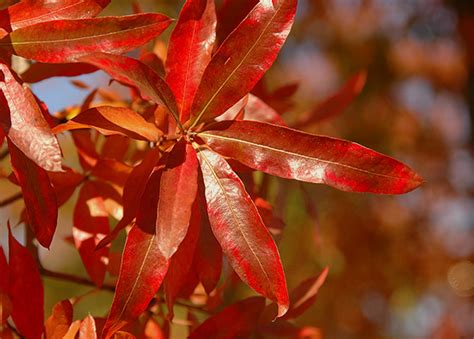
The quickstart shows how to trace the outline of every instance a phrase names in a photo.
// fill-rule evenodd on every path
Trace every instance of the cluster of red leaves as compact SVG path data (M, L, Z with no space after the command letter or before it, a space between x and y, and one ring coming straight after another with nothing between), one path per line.
M255 297L231 305L209 318L201 326L194 318L191 338L240 337L255 332L293 336L316 330L298 328L288 322L310 306L327 273L306 281L289 295L277 247L271 232L280 225L268 202L254 190L253 171L306 182L325 184L344 191L399 194L414 190L423 180L403 163L352 142L300 132L287 126L277 111L251 92L275 60L291 29L297 6L297 0L225 1L217 16L214 0L187 0L170 38L166 62L151 53L143 54L140 60L120 55L143 45L163 32L173 21L162 14L137 14L128 16L93 18L110 2L106 0L65 0L53 2L25 0L0 12L1 34L0 141L7 140L13 173L8 179L21 187L26 210L23 217L42 246L49 247L56 229L58 207L67 201L77 188L79 193L73 216L73 239L92 282L101 288L111 261L110 244L122 230L129 227L112 305L107 319L88 317L81 322L72 322L72 305L68 300L59 303L43 327L43 293L39 271L33 256L10 235L9 265L0 252L1 275L2 325L11 316L18 331L28 338L51 337L125 337L166 336L152 316L161 285L171 320L176 298L188 297L200 282L209 295L215 295L236 276L219 285L223 254L237 276L250 287L274 303L265 306L265 298ZM52 77L84 74L98 69L107 72L113 79L134 89L132 104L91 107L91 103L98 90L93 91L75 117L65 122L63 117L53 118L24 83ZM340 91L302 119L298 124L313 123L341 112L363 88L365 74L361 73L349 81ZM82 168L80 172L61 166L61 149L55 135L67 131L72 134ZM19 76L10 68L12 54L36 61L29 70ZM147 147L136 148L131 158L127 153L133 140L149 142ZM107 137L101 150L95 149L99 134ZM108 216L114 216L119 222L111 232Z

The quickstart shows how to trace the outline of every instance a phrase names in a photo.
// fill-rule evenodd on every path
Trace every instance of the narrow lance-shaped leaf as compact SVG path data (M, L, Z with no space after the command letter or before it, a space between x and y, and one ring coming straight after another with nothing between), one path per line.
M6 65L0 63L0 69L4 76L0 81L0 89L3 94L3 97L0 92L0 125L4 132L15 145L29 158L43 168L49 171L61 171L61 153L59 145L48 124L44 118L37 102L30 90L19 83Z
M70 130L93 128L97 129L101 133L105 135L121 135L140 140L156 142L163 133L152 123L147 122L140 114L130 109L122 107L101 106L86 110L66 123L61 125L56 126L53 130L54 133L59 133Z
M53 64L36 62L29 67L26 71L21 74L21 78L27 83L34 83L42 81L49 78L58 77L70 77L77 76L94 72L98 70L95 66L83 63L59 63Z
M172 20L161 14L148 13L118 17L105 17L75 20L58 20L40 23L15 30L0 41L0 48L4 49L22 57L42 62L57 63L75 62L82 56L95 52L105 52L117 54L121 54L139 47L160 34L169 26Z
M198 153L198 158L200 162L205 186L205 193L209 218L214 233L231 265L241 279L258 292L279 304L279 316L284 315L288 308L289 300L284 274L277 248L269 232L263 222L252 200L246 191L242 182L223 158L208 149L201 148Z
M252 9L260 0L248 0L244 1L240 0L223 0L221 5L217 12L218 21L217 24L217 35L218 43L222 43L225 39L240 23L248 14Z
M12 313L13 320L18 330L25 338L40 339L43 332L43 325L44 317L43 313L44 295L42 281L35 260L30 252L15 239L12 234L9 225L9 255L10 277L10 294L13 308Z
M7 320L10 316L12 311L12 303L11 305L9 282L10 284L10 270L2 247L0 244L0 272L3 272L0 276L0 328L3 327ZM2 334L1 329L0 334Z
M97 339L97 333L95 319L89 314L82 322L80 326L79 331L78 339Z
M16 4L0 11L0 27L8 31L14 30L41 22L65 19L75 19L90 18L95 16L101 12L108 4L111 0L65 0L57 1L35 0L22 0Z
M265 306L265 299L260 297L252 297L226 307L223 311L209 318L194 331L189 337L189 339L211 338L247 338L253 333L254 333L260 316Z
M396 160L352 142L324 136L313 135L286 128L259 122L242 121L223 122L212 125L211 130L198 134L214 151L226 156L231 157L250 167L267 173L285 178L315 183L323 183L344 191L377 193L382 194L400 194L413 190L422 183L422 178L407 166Z
M176 144L167 159L166 165L162 175L161 180L157 210L156 229L156 237L160 251L168 259L175 253L179 245L186 235L191 216L192 207L196 197L197 189L197 184L198 162L195 151L190 144L182 140Z
M145 192L142 207L138 216L136 225L132 228L128 235L123 254L119 278L117 284L113 302L108 318L103 330L103 337L108 338L130 321L134 320L144 311L159 288L167 271L169 262L160 252L155 236L154 221L156 217L157 192L160 180L160 172L155 172L152 176Z
M211 58L215 40L215 36L216 18L214 0L187 0L184 5L170 39L166 64L166 80L175 95L180 114L181 121L185 122L189 117L189 113L193 99L200 82L203 73Z
M13 171L22 191L29 222L37 239L42 246L49 248L56 229L57 219L57 204L55 192L46 171L33 162L24 154L9 140L8 141L11 162Z
M135 87L138 89L143 97L157 103L163 103L174 116L177 120L178 115L178 111L173 93L166 82L152 69L148 66L141 62L132 58L104 53L94 53L81 58L80 61L91 64L101 69L109 74L114 79L124 84Z
M284 42L290 31L295 16L297 0L261 0L248 15L220 46L205 71L195 97L191 111L194 126L201 121L208 121L222 114L250 91L274 62Z

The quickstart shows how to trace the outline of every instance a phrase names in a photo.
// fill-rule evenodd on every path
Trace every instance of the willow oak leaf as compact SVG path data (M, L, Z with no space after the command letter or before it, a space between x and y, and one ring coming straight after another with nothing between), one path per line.
M163 103L175 118L178 121L178 110L173 93L166 82L151 68L140 61L129 57L109 54L107 53L94 53L81 57L80 61L96 66L110 75L114 79L124 84L137 88L140 92L143 98L158 103Z
M111 309L102 333L103 337L109 338L129 322L137 318L147 307L160 286L168 269L169 261L163 255L159 249L155 234L156 208L159 196L155 193L159 190L161 171L155 171L150 178L142 199L143 204L137 216L136 224L132 228L128 235L123 254L119 276Z
M38 23L55 20L70 19L81 19L94 17L102 11L110 2L110 0L65 0L57 1L35 0L23 0L1 11L0 12L0 27L8 32Z
M5 64L0 63L0 70L3 76L0 82L0 124L5 134L13 144L14 144L29 158L39 166L48 171L62 171L61 166L61 151L57 140L53 134L34 96L28 88L21 85L10 70Z
M8 224L9 236L9 254L10 282L9 286L12 305L12 318L19 332L26 338L38 339L42 337L44 316L43 314L44 298L44 293L41 278L37 266L36 261L28 250L24 247L13 237L10 226Z
M73 317L73 307L70 301L67 299L58 302L53 308L52 313L45 323L45 334L46 338L51 339L63 339L68 331L72 323Z
M49 248L56 229L57 223L58 209L55 191L51 183L47 172L32 161L8 139L8 143L10 154L10 159L13 172L21 188L30 225L37 239L42 246Z
M211 59L213 49L216 35L215 31L216 23L216 17L214 0L188 0L184 5L179 16L178 22L172 33L168 48L168 53L166 61L166 81L175 95L181 121L184 122L189 119L189 113L194 97L202 76Z
M291 29L296 11L297 0L261 0L227 38L217 50L205 71L198 89L191 110L192 128L200 122L207 122L222 114L252 90L255 85L274 62Z
M157 209L156 228L156 237L160 251L168 260L175 253L178 247L186 235L190 221L193 203L196 199L197 187L198 163L196 152L190 144L181 139L174 147L167 157L165 167L162 172Z
M57 126L52 130L55 134L70 130L83 129L91 128L95 129L104 135L118 135L127 136L133 139L156 142L163 133L152 123L148 122L138 113L128 108L123 107L102 106L89 109L81 113L66 123Z
M259 293L276 302L279 307L278 316L284 315L288 309L289 301L285 278L277 247L262 220L253 201L246 191L242 182L229 165L221 156L203 147L198 150L198 155L205 187L205 194L210 224L214 233L232 267L242 280Z
M0 48L19 56L29 59L47 63L60 63L77 62L80 57L96 52L106 52L116 54L121 54L141 46L162 33L170 24L173 20L161 14L148 13L116 17L104 17L74 20L57 20L40 23L18 29L10 33L0 41Z
M400 194L408 192L419 186L422 182L422 178L406 165L394 159L352 142L324 136L313 135L284 127L253 121L226 121L210 125L209 129L199 134L200 138L215 151L223 155L237 160L247 166L266 173L280 177L314 183L322 183L344 191L357 192L366 192L382 194Z

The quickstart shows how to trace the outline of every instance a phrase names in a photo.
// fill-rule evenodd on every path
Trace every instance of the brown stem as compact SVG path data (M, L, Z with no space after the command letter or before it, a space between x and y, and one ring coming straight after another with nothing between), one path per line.
M22 198L22 192L18 192L12 196L5 199L1 201L0 202L0 208L3 207L8 206L8 205L13 203Z
M41 268L41 274L46 277L62 280L84 285L88 286L97 287L93 282L86 278L80 277L70 274L60 272L56 272L43 268ZM114 292L115 290L115 286L109 285L104 285L103 284L102 289L107 290Z

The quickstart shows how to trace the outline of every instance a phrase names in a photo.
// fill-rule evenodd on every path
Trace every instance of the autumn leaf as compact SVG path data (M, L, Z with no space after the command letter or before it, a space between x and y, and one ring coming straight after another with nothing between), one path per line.
M196 93L191 112L192 120L192 126L196 126L200 122L206 122L222 114L250 91L274 62L291 29L296 11L296 0L261 0L227 38L217 50L202 77L201 83Z
M286 128L264 123L245 121L236 121L232 122L221 122L210 126L208 130L198 135L215 151L225 156L231 157L250 167L267 173L285 178L315 183L323 183L344 191L377 193L382 194L400 194L408 192L419 186L422 182L422 178L407 166L396 160L352 142L324 136L313 135Z
M0 84L0 124L6 136L29 158L42 168L49 171L61 171L61 153L59 145L48 124L44 118L40 108L35 98L29 89L20 84L6 65L0 63L0 69L3 74Z
M121 54L134 49L140 46L159 35L170 25L171 19L161 14L148 13L116 17L107 17L73 20L57 20L39 23L18 29L12 32L0 41L0 48L25 58L35 60L40 62L59 63L75 62L83 56L96 52L103 52Z
M45 323L45 334L46 338L51 339L63 339L72 323L73 317L73 309L72 305L70 301L66 299L59 302L53 307L52 313Z
M198 152L199 159L204 180L206 200L210 223L213 231L231 265L241 279L258 292L279 304L278 316L286 314L289 302L284 274L277 248L261 218L254 203L246 191L242 182L221 156L202 147Z

